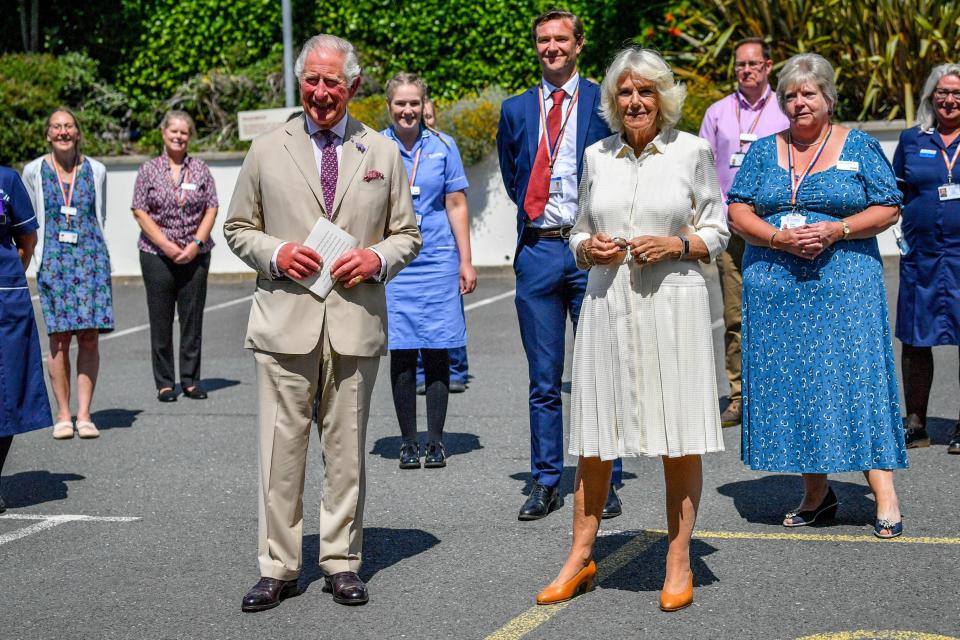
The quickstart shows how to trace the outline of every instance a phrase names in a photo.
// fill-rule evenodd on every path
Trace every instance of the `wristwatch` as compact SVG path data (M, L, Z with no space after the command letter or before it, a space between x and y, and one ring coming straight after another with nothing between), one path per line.
M678 259L682 259L686 257L689 253L689 241L686 236L680 234L677 236L681 241L682 245L680 254Z
M842 240L846 240L848 237L850 233L850 229L848 225L845 221L841 221L842 227Z
M194 243L200 248L204 247L203 246L204 242L198 238L195 237L193 240L193 244Z

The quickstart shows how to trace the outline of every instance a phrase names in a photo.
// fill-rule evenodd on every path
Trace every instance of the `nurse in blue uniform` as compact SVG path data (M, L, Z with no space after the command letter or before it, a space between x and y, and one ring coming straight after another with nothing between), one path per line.
M418 352L422 357L425 374L428 438L423 465L428 468L445 467L446 456L442 441L449 389L449 350L466 345L466 331L460 295L472 292L476 285L476 273L472 265L466 190L468 184L456 145L452 138L423 126L423 107L427 92L425 83L416 74L400 73L387 83L387 104L393 125L382 133L397 143L407 171L417 220L424 242L418 257L386 285L392 393L402 436L400 469L421 468L420 451L416 437L416 369Z
M27 192L16 172L8 167L0 167L0 475L14 435L47 427L53 421L45 386L40 354L39 337L25 273L37 241L38 222ZM0 513L6 508L0 495Z
M902 371L907 416L904 421L907 448L930 446L926 424L928 401L934 373L932 346L960 344L960 161L960 64L945 64L934 68L926 82L917 114L917 126L902 132L893 163L899 186L904 195L901 227L905 246L901 241L901 251L908 250L900 259L900 280L897 310L896 337L902 341ZM960 454L960 420L946 449L952 454Z

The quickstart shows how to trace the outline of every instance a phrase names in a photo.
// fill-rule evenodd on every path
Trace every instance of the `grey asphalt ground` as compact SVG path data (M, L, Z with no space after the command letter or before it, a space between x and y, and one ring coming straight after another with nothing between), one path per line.
M256 579L257 472L253 357L242 348L248 302L209 311L205 317L203 373L210 400L158 404L150 373L148 332L138 331L104 341L94 416L103 433L98 440L53 441L50 429L16 437L1 484L9 509L0 519L0 538L43 522L14 516L76 515L138 518L127 522L94 520L65 522L0 544L0 637L4 640L146 638L484 638L507 626L500 638L560 638L913 638L960 637L960 532L960 456L947 456L945 446L959 410L956 348L935 349L937 370L930 414L934 447L910 451L910 469L896 474L908 538L939 538L919 544L875 542L870 534L874 504L861 474L835 475L833 483L842 503L836 525L787 531L778 522L800 499L799 478L751 472L739 462L740 428L724 429L727 452L704 457L705 487L693 550L696 596L694 606L675 614L660 613L656 603L663 576L665 544L661 536L642 532L665 528L661 463L653 459L625 460L624 515L603 523L596 555L610 571L596 590L561 609L539 609L540 619L526 615L538 590L556 575L569 545L572 501L544 520L522 524L515 519L529 475L526 369L511 295L468 312L471 382L467 393L451 396L445 441L451 458L445 470L400 471L397 465L399 435L389 390L387 359L382 360L367 437L368 474L363 575L372 595L369 605L351 609L332 603L316 565L321 463L317 438L312 436L305 493L305 560L300 582L303 594L266 613L242 614L239 600ZM145 295L140 285L115 286L117 329L122 330L146 323ZM210 285L208 308L251 294L252 281ZM512 275L485 275L468 304L512 290ZM575 461L569 458L561 487L571 491ZM896 296L895 264L887 271L891 304ZM793 533L823 535L823 539L792 538ZM715 319L721 303L714 295Z

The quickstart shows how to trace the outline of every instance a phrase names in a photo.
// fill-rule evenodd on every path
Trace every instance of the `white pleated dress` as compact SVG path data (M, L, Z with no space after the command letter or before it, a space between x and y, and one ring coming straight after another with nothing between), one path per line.
M670 260L644 265L630 259L622 265L591 267L580 313L574 349L569 448L572 455L611 459L628 456L682 456L723 450L716 381L708 290L698 261ZM660 133L637 158L618 133L594 144L585 151L577 220L570 243L574 254L580 242L601 231L613 237L696 235L703 239L713 260L725 247L729 238L712 152L706 140L668 128Z

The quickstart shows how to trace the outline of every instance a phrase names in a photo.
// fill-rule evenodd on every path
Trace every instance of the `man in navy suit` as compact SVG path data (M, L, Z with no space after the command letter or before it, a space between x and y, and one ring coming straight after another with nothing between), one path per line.
M577 212L578 186L585 147L612 134L599 112L600 87L578 75L575 62L585 43L581 20L568 11L554 9L534 19L532 34L542 73L542 82L523 93L503 102L497 137L501 175L509 196L517 204L518 241L514 263L516 278L516 304L523 345L528 359L532 489L518 516L521 521L541 519L563 504L558 490L564 459L561 387L565 349L565 331L568 314L575 332L588 274L578 270L567 240ZM615 462L611 486L603 515L607 519L621 514L621 505L614 488L622 478L620 459Z

